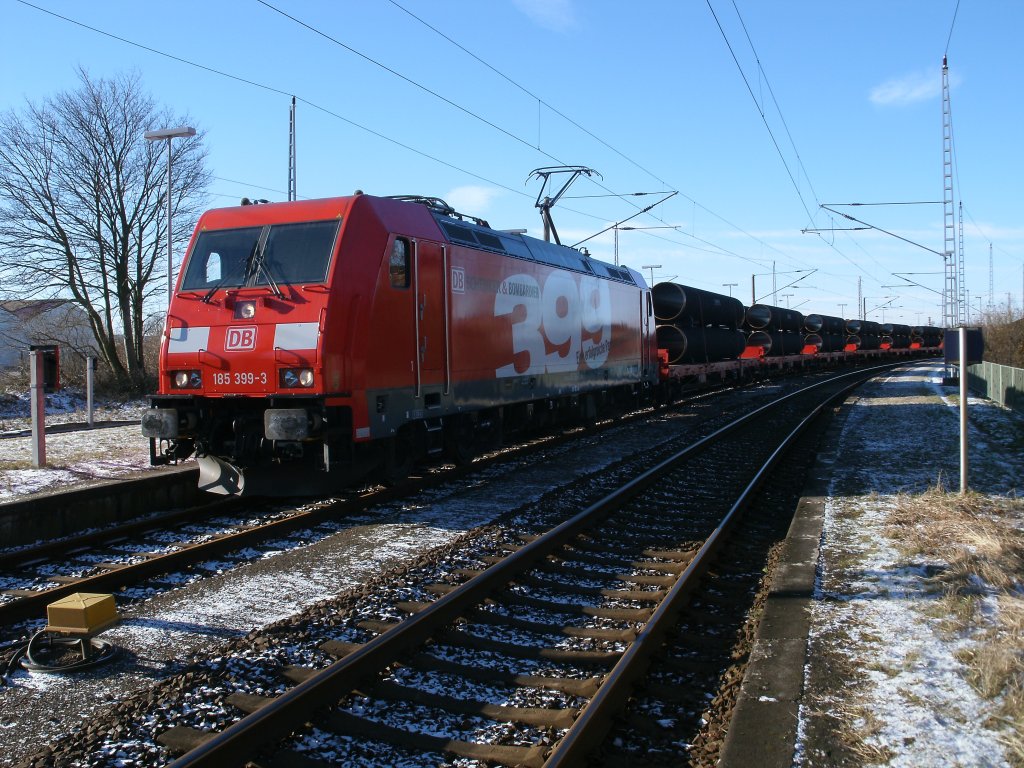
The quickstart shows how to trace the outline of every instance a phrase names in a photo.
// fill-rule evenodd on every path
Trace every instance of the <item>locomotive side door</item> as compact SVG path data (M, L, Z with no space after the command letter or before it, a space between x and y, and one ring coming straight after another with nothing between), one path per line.
M446 248L437 243L420 240L416 242L414 275L416 302L417 354L417 396L422 396L422 386L435 386L441 383L443 395L448 393L450 384L450 363L447 285Z

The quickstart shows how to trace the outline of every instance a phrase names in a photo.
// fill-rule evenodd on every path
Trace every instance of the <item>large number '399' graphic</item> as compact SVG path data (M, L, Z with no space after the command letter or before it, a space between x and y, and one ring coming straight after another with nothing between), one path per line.
M583 364L590 368L598 368L604 364L610 352L612 311L608 282L589 276L580 277L578 284L571 274L552 273L541 288L532 276L525 274L512 275L502 281L495 298L495 317L510 316L512 323L512 352L516 362L496 368L496 377L575 371Z

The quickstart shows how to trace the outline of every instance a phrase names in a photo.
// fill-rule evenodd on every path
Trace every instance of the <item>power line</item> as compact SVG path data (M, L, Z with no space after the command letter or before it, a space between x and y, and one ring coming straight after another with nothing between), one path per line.
M378 61L319 29L278 8L265 0L257 0L260 4L308 30L316 34L411 85L422 90L452 107L498 131L508 137L558 162L563 162L520 137L473 111L451 100L437 92Z
M577 128L657 181L668 187L672 186L658 175L643 166L534 93L514 79L492 65L431 24L407 9L395 0L388 0L395 6L506 81ZM681 191L681 196L725 224L760 244L788 259L794 258L762 240L715 212L709 209ZM756 263L760 262L739 256L718 246L714 246L724 252ZM652 218L663 223L663 219L652 214ZM667 238L658 238L670 242L677 242Z
M291 97L292 91L284 90L192 61L111 33L41 7L25 0L15 0L21 4L77 26L137 48L198 69L276 94ZM317 103L302 97L295 98L314 109L339 120L394 145L432 161L520 196L531 197L526 193L463 168L399 141L341 115ZM591 216L597 220L601 217Z
M754 93L749 80L710 1L706 0L709 9L762 120L797 195L810 221L814 221L814 216L811 212L768 121L764 111ZM733 1L733 6L739 19L760 71L767 85L778 113L805 177L817 203L817 196L800 156L781 110L776 99L751 38L736 4ZM832 243L820 238L853 266L872 279L876 279L861 265L850 258Z
M263 5L316 34L332 42L401 79L434 96L444 102L494 128L503 134L557 162L564 164L563 160L537 147L534 147L525 140L478 115L474 112L464 107L374 59L362 53L311 25L296 18L277 8L265 0L256 0ZM420 21L460 49L498 74L533 98L539 98L507 76L469 51L446 35L440 32L430 25L410 13L412 17ZM541 102L557 113L616 153L628 160L661 183L668 185L664 180L640 166L620 152L577 123L564 115L559 111L545 102ZM793 257L780 251L743 230L709 209L701 205L701 208L735 229L742 232L756 241L774 250L789 259ZM640 206L618 193L613 192L605 186L591 178L591 182L639 210ZM719 246L714 246L724 253L746 259ZM653 218L662 223L667 223L661 218L653 214L649 214ZM599 218L579 211L572 211L593 218ZM407 13L403 7L392 1L394 5ZM691 200L694 204L699 205L696 201L683 194L686 199Z
M954 28L959 8L960 0L957 0L957 3L954 12L953 18L951 23L946 45L944 53L948 56L948 51Z
M717 25L729 51L744 82L761 118L794 188L810 221L814 218L809 209L775 136L759 103L754 93L751 85L743 69L723 27L709 0L705 1Z
M16 0L21 4L50 16L133 47L197 69L272 93L290 98L295 94L293 89L285 90L200 63L129 39L44 8L26 0ZM519 196L530 197L527 193L496 181L423 151L346 117L323 105L301 96L296 96L297 100L316 110L391 144L431 161ZM702 251L730 256L755 264L762 265L760 261L736 253L715 243L685 232L679 234L710 247L710 250L667 238L658 238L668 242ZM804 263L752 234L682 192L683 197L702 210L758 243L788 259ZM558 162L563 161L538 149L513 134L483 119L479 118L502 133ZM639 209L637 204L599 184L602 189ZM262 0L258 0L269 8L308 28L306 24L287 15ZM572 209L565 208L574 213L599 221L602 217ZM434 95L464 112L478 116L438 94ZM642 167L640 168L662 183L667 183ZM399 74L393 73L419 87L423 87ZM648 214L657 221L664 223L660 217ZM623 154L601 141L618 154ZM389 72L393 71L374 61ZM369 59L356 51L356 55ZM344 48L350 48L335 40ZM317 29L310 30L322 35ZM562 113L552 107L553 112Z
M777 112L786 132L801 170L810 188L816 203L818 202L818 197L808 174L796 145L770 83L753 43L742 16L735 1L732 0L733 7L739 20L763 78L771 96Z
M406 8L394 0L388 0L395 6L434 32L521 91L565 120L637 168L668 187L672 186L652 172L574 120L515 80L469 50L452 38Z
M216 176L210 177L215 180L242 185L248 187L285 195L289 194L286 191L274 188L259 185L248 182ZM303 199L310 199L307 197L303 197Z

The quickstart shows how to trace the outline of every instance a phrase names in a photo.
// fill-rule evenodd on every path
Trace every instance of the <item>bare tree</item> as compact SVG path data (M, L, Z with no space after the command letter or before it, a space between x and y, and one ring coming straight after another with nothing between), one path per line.
M985 346L984 359L990 362L1013 367L1024 368L1024 312L1016 310L1008 299L1004 306L990 306L988 310L981 315L981 323L983 327Z
M121 386L143 392L149 384L143 340L147 305L162 304L166 270L166 145L142 138L146 130L187 123L187 119L158 108L143 90L136 74L96 80L80 69L80 86L39 103L28 102L23 113L8 111L0 117L0 273L7 294L24 298L68 298L80 306L87 314L99 355ZM183 249L203 205L210 176L205 166L206 156L201 134L172 142L174 249Z

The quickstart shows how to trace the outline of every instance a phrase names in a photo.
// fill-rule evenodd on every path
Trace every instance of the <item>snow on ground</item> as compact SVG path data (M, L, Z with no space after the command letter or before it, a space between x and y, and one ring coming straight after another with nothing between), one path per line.
M897 491L918 494L941 483L959 482L959 422L951 389L941 387L942 366L937 364L890 375L863 388L850 410L836 450L827 500L804 700L802 707L796 765L975 766L1011 765L1003 748L1011 728L1000 715L1001 696L984 699L968 683L963 651L995 629L996 600L988 598L974 625L951 633L940 600L944 591L932 577L947 564L904 554L891 534ZM972 489L996 496L1016 496L1024 485L1024 462L1019 447L1024 431L1020 417L988 401L969 399Z
M30 405L27 393L0 393L0 502L12 500L19 496L53 488L120 476L149 467L149 447L138 426L103 427L103 422L122 421L137 421L148 406L146 402L137 400L121 402L106 400L97 403L94 412L95 428L69 432L47 432L45 437L46 467L37 469L32 466L33 444L30 436L1 437L5 434L20 433L31 428ZM66 391L47 396L45 425L87 422L86 401L80 393Z

